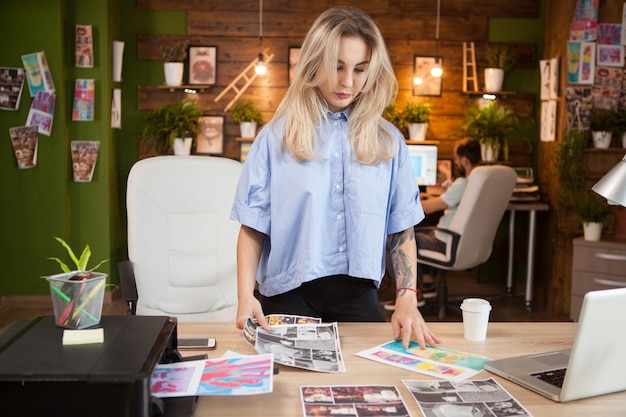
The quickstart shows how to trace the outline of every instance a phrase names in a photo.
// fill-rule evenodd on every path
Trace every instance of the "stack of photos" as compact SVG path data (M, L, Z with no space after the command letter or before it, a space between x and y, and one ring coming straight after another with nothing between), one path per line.
M265 331L252 320L248 320L243 332L244 339L249 343L253 344L258 354L273 353L275 362L283 365L321 372L345 372L345 365L341 351L337 323L319 323L319 319L299 316L277 315L268 317L268 322L272 327L272 332Z
M493 378L483 380L471 380L460 382L437 381L427 380L403 380L404 384L414 397L425 417L485 416L508 417L508 416L527 417L532 416L520 403Z
M355 416L411 416L400 394L395 386L381 385L363 385L361 386L301 386L300 390L303 407L303 413L304 417L315 416L334 416L338 415Z

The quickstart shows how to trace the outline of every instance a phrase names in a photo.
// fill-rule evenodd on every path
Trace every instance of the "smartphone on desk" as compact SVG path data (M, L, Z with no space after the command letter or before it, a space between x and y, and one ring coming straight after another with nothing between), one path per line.
M177 346L179 350L212 350L216 348L216 338L182 338L178 339Z

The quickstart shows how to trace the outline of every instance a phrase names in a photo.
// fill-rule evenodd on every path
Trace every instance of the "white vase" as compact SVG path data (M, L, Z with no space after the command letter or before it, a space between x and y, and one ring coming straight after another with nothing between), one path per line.
M428 123L408 123L409 136L410 140L417 141L425 141L426 135L428 128Z
M483 162L494 162L498 160L500 149L500 144L498 143L490 144L492 143L481 143L481 158Z
M173 147L174 155L190 155L191 151L192 142L192 138L186 138L182 139L177 137L174 141Z
M584 222L583 225L584 240L589 241L599 241L601 237L602 227L602 223L596 222Z
M608 131L592 131L592 137L593 143L595 148L609 148L611 141L612 137L612 133Z
M485 92L500 92L502 88L503 81L504 75L504 70L499 68L487 68L484 70L485 88Z
M256 129L257 123L255 122L241 122L240 125L240 133L242 138L254 138L256 135Z
M169 86L182 86L182 81L184 69L184 63L180 62L165 62L164 66L165 84Z
M625 148L626 148L626 132L625 132L623 133L622 134L622 138L621 136L622 142L622 147Z

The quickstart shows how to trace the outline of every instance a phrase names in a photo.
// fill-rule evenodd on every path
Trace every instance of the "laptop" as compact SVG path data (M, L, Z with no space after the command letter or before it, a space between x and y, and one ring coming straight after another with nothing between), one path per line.
M584 298L574 341L571 349L534 354L491 361L485 364L485 369L556 401L564 402L626 390L626 288L587 292ZM558 385L558 379L562 379L562 385Z

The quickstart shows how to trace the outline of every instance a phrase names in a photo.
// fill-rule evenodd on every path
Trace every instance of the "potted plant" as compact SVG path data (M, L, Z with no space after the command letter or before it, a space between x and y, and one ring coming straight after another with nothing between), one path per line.
M576 221L582 223L586 240L599 240L603 224L607 222L609 211L608 204L600 197L585 186L585 172L583 158L584 149L588 147L588 138L585 132L571 131L565 133L559 142L553 157L553 161L559 180L559 200L562 206L572 213Z
M389 105L383 110L382 117L391 123L395 126L402 131L406 127L406 123L398 110L397 104L394 102Z
M586 188L578 197L574 207L576 216L583 225L584 240L596 241L600 240L603 226L607 221L609 213L609 208L605 199Z
M160 48L164 62L165 83L169 86L178 86L182 85L182 81L184 69L184 62L187 57L187 53L188 41L184 40L185 41L180 41L170 44L162 45Z
M595 148L607 148L610 146L613 132L617 130L619 124L618 121L618 117L614 111L607 109L592 107L591 112L590 128L591 130L592 140Z
M241 138L254 138L256 133L257 126L260 126L263 122L263 117L260 111L251 100L240 100L233 105L232 112L233 121L240 124L241 134Z
M408 127L410 140L423 141L425 140L427 130L430 118L431 108L431 103L420 103L408 102L402 110L400 115Z
M168 153L172 148L175 155L188 155L199 131L200 127L199 120L203 113L203 111L196 102L184 98L183 100L167 104L149 113L147 117L143 130L143 136L152 141L156 142L156 149L157 153L162 154Z
M512 68L516 60L516 55L510 48L504 45L492 45L487 48L485 56L487 63L487 67L484 71L485 85L485 90L488 92L497 92L501 91L505 72Z
M107 274L94 272L93 271L109 260L100 261L95 267L88 269L87 265L91 256L91 251L89 245L85 246L79 258L62 238L54 237L66 250L76 269L72 269L60 259L56 257L47 258L58 263L62 269L63 273L45 277L49 282L56 325L60 327L75 329L82 329L99 324L102 313L104 290Z
M517 128L519 124L519 119L510 108L503 106L496 107L494 102L484 106L473 106L468 109L465 114L465 119L461 129L464 136L473 138L478 141L481 145L482 160L486 162L494 162L498 160L500 149L502 149L505 160L508 160L509 143L508 134Z

